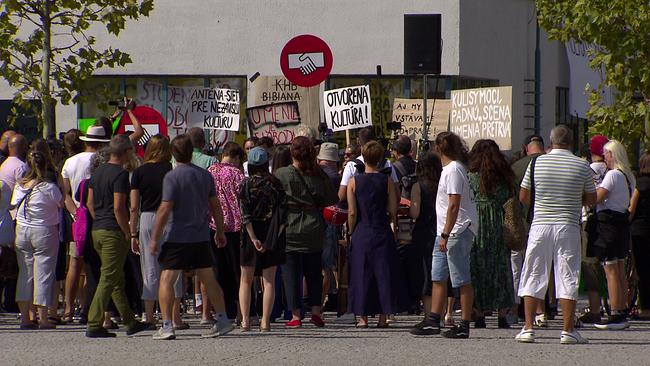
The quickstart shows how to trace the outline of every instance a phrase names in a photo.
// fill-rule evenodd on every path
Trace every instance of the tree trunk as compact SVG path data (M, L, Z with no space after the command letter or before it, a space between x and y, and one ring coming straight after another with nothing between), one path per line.
M51 94L51 73L50 69L51 63L51 4L50 0L42 0L42 24L44 35L43 39L42 60L41 85L41 120L43 137L46 138L47 136L55 133L53 108L54 104Z

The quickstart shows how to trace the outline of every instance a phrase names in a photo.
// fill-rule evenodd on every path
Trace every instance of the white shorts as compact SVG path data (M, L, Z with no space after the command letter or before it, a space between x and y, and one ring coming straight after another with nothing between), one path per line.
M531 227L528 240L528 244L523 265L518 293L520 297L529 296L539 299L544 299L550 276L551 264L554 262L556 294L557 299L577 300L581 263L581 248L580 227L576 225L567 225L557 224L555 225L535 225Z

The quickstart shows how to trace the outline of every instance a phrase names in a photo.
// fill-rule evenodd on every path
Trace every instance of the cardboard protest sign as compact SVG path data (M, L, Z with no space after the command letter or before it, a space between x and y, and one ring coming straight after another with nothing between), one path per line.
M138 105L147 106L154 108L166 117L169 138L185 133L189 127L199 127L203 128L203 118L200 112L196 110L199 106L195 106L195 111L192 113L192 100L199 101L209 90L216 96L215 89L203 87L191 86L187 87L183 86L167 86L167 93L163 93L163 85L143 79L139 79L137 83L136 97L135 98ZM227 142L233 140L235 135L236 131L210 129L206 129L208 132L208 142L217 149L222 146Z
M423 113L424 103L422 99L408 99L394 98L392 121L401 123L401 130L399 130L399 135L405 135L415 140L419 140L423 139ZM448 124L450 108L450 100L427 100L427 117L428 131L426 140L434 140L437 133L448 130Z
M205 129L209 129L239 131L239 112L240 98L238 90L229 89L195 88L191 93L189 98L190 106L189 114L188 118L190 127L199 127Z
M318 86L306 88L295 85L282 76L259 76L255 81L250 84L248 92L248 107L265 106L277 103L296 102L301 121L301 125L309 127L317 132L320 121L320 107L319 103L320 87Z
M296 129L302 124L297 102L287 102L285 103L272 104L247 108L246 112L249 131L252 136L260 137L267 136L272 138L275 144L283 145L284 144L290 144L293 140L296 134Z
M498 144L501 150L511 150L512 112L512 86L498 87L458 90L451 91L451 110L450 123L451 131L462 137L470 149L478 139L492 139Z
M324 98L325 120L329 128L335 132L338 131L361 128L372 125L372 118L370 94L370 87L367 85L337 89L325 91Z

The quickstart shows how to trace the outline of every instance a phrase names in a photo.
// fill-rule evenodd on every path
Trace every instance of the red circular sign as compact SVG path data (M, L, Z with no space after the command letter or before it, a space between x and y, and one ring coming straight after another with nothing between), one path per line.
M317 85L326 80L331 71L333 63L332 53L328 45L321 39L313 35L306 34L294 37L284 47L281 53L280 60L280 66L285 77L291 82L302 87L309 87Z
M136 148L138 154L142 157L144 156L144 146L153 135L160 134L166 136L168 135L167 123L161 114L156 109L146 106L136 106L133 113L137 118L144 130L144 134L138 141ZM124 112L121 118L120 123L117 131L119 135L129 131L133 131L134 129L131 119L128 113Z

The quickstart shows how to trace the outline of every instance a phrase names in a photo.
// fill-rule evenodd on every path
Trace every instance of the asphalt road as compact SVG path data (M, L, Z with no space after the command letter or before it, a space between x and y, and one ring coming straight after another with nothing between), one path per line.
M518 344L513 339L519 328L508 330L496 329L496 318L488 318L488 329L471 329L471 338L467 340L451 340L440 337L413 337L408 332L408 328L420 319L414 316L399 316L390 329L374 329L372 321L370 329L357 329L352 325L333 324L331 316L327 316L328 326L319 330L310 324L295 330L284 330L281 324L273 324L273 332L261 334L257 332L241 333L238 329L223 338L203 339L199 335L207 326L198 325L198 319L185 319L192 325L189 330L177 332L177 339L173 341L155 341L151 339L152 332L144 332L128 338L122 330L118 330L118 337L113 339L89 339L84 336L84 327L79 325L62 326L52 331L20 331L15 315L1 314L0 319L0 365L245 365L427 365L619 365L649 365L650 322L632 322L631 329L616 332L600 331L590 327L583 327L581 333L591 341L589 345L564 346L559 344L560 319L552 320L548 329L537 330L538 344Z

